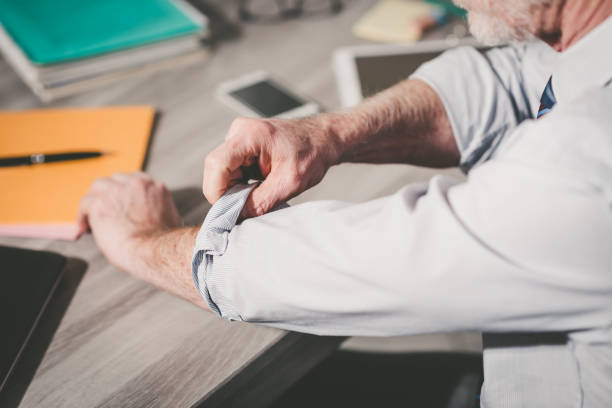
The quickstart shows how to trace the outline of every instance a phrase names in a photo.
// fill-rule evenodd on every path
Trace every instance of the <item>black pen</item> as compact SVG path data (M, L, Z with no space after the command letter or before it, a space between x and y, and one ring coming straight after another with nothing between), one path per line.
M6 157L0 158L0 167L8 167L26 165L33 165L37 164L59 162L86 159L100 157L105 153L97 151L82 151L80 152L52 153L44 154L46 153L37 153L26 156L22 156Z

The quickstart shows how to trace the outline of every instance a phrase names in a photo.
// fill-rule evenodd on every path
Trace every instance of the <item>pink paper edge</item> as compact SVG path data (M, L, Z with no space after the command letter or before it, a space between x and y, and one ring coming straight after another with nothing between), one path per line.
M79 235L78 225L74 224L67 224L23 225L8 225L0 225L0 235L18 237L43 238L69 240L76 240Z

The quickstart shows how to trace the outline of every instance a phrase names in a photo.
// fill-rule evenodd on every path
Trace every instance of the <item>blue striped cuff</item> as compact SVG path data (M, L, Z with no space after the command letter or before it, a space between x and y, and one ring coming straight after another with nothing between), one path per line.
M206 284L206 280L212 269L214 257L223 255L227 246L229 233L236 224L241 211L251 191L256 187L258 183L247 185L243 184L237 185L228 190L212 207L206 217L197 236L192 262L192 273L195 286L212 311L223 317L227 317L234 321L241 318L233 312L228 316L223 313L212 297Z

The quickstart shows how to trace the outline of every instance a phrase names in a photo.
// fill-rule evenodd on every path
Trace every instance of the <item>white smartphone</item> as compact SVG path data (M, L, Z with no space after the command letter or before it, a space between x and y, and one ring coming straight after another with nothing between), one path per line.
M219 85L217 89L217 97L228 106L243 115L251 117L266 117L295 118L308 116L320 112L320 106L313 101L297 95L289 90L277 80L272 78L265 71L257 71Z

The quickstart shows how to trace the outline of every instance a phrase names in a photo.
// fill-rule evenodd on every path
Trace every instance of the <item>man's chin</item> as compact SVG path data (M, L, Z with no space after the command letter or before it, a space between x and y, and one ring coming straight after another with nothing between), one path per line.
M523 41L531 39L532 37L528 30L520 25L516 27L511 26L504 20L500 18L476 12L469 11L468 15L468 19L470 31L475 38L484 44L493 46L513 42Z

